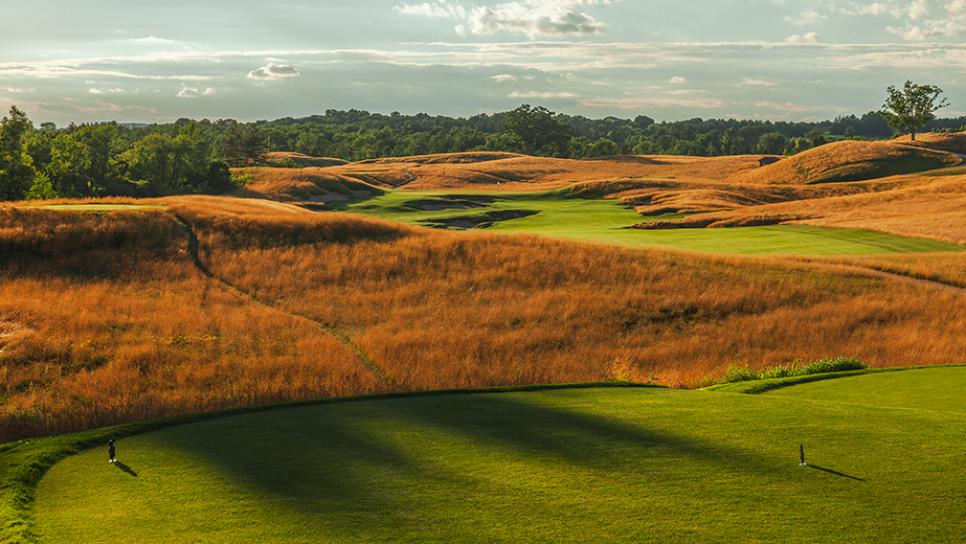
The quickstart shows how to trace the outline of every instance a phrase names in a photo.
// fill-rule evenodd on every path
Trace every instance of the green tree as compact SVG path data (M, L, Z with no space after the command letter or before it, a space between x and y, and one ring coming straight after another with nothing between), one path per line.
M587 151L587 157L605 157L619 155L621 152L619 145L612 140L601 138L590 145Z
M0 119L0 200L18 200L23 198L36 177L36 173L31 156L25 151L25 139L33 127L27 115L21 110L13 105L9 111L9 116Z
M504 115L503 131L516 135L524 145L524 152L528 154L544 154L548 155L565 154L573 133L573 129L557 120L554 113L544 107L532 107L528 105L524 105Z
M880 114L884 117L891 128L898 133L909 133L914 142L916 138L916 133L930 122L935 119L935 112L949 106L948 100L941 97L943 90L936 86L915 84L907 80L901 90L891 85L887 90L888 96Z
M762 135L759 139L756 148L756 152L760 154L777 155L782 154L788 145L788 138L779 132L770 132Z
M26 199L31 200L48 200L56 198L60 196L55 189L48 175L44 172L38 172L33 183L26 194Z
M220 156L226 161L234 165L252 165L265 152L266 146L264 137L258 126L253 124L243 124L233 123L222 135L218 145Z

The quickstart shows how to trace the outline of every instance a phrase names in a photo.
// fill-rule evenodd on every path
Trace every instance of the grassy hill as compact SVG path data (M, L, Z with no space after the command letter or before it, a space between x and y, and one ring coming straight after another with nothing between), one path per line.
M290 408L183 425L119 441L120 465L108 465L102 447L58 463L40 483L33 517L40 542L305 542L723 542L957 542L966 538L963 463L966 371L961 367L871 374L801 385L759 395L649 389L576 389L402 398ZM805 445L809 466L798 466L799 443Z
M844 355L857 355L875 365L947 363L966 359L966 315L956 293L879 276L863 268L779 260L752 260L585 244L536 237L430 230L343 213L314 213L288 203L218 197L179 197L138 203L83 204L78 212L62 202L52 209L11 207L0 210L0 362L0 428L5 439L89 428L93 426L278 401L380 392L622 379L651 380L674 386L696 386L738 361L758 366ZM611 202L516 195L517 200L496 198L502 207L544 206L524 230L562 238L567 228L592 238L633 211ZM744 229L735 236L687 240L710 251L726 251L729 245L781 249L781 244L846 249L894 242L848 231L841 241L828 238L829 231Z
M828 144L809 150L756 170L739 174L733 178L734 182L757 184L811 184L868 180L961 164L963 160L957 155L924 147L900 144L892 142L842 141Z

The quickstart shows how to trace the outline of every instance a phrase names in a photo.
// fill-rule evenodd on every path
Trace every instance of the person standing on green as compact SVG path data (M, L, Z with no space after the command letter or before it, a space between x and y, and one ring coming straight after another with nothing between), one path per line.
M108 443L109 463L116 463L116 453L115 442L113 438L111 438Z

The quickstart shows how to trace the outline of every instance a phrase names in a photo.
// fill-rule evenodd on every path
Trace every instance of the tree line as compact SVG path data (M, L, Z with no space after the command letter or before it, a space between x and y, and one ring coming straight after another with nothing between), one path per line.
M288 151L355 161L371 158L472 151L501 151L577 159L627 154L660 154L706 156L745 154L792 154L842 138L883 139L894 135L899 126L883 111L819 122L782 122L709 119L657 122L648 117L592 119L555 113L544 108L525 105L512 111L462 118L330 110L321 115L245 123L229 120L214 121L181 119L173 123L146 125L99 123L59 127L47 122L37 127L15 106L0 122L0 200L95 197L100 196L158 196L174 194L223 193L235 187L230 167L255 164L266 151ZM921 128L940 131L959 130L966 124L966 118L930 120Z

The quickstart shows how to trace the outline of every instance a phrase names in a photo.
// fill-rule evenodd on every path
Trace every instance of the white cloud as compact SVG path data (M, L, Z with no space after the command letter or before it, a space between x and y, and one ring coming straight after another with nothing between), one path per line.
M249 72L247 78L252 80L263 81L268 81L296 77L301 75L299 71L295 66L287 64L279 64L272 62Z
M426 17L439 18L464 18L466 15L466 9L458 3L447 0L438 0L433 2L411 3L396 4L395 9L403 14Z
M453 0L437 0L430 2L397 4L394 9L408 15L438 18L448 18L462 20L454 29L459 36L471 34L484 36L504 32L524 35L532 39L543 36L575 36L601 34L605 29L605 24L583 10L587 6L609 5L612 0L518 0L499 3L493 6L476 5L469 7Z
M670 84L679 85L687 84L689 82L688 81L687 77L681 76L673 76L669 81Z
M122 88L89 88L88 93L94 95L117 94L126 94L128 91Z
M796 34L792 35L786 38L785 41L786 43L795 44L814 44L819 42L818 36L816 32L806 32L808 33Z
M749 78L744 78L736 85L739 87L776 87L778 84L775 82L766 80Z
M199 88L183 86L177 94L177 98L196 98L214 95L216 93L215 89L209 87L207 88Z
M489 77L493 80L501 83L506 82L510 82L517 81L518 77L514 75L510 74L499 74Z
M801 11L798 15L792 16L785 16L785 21L797 26L807 26L816 24L827 18L827 16L818 12L813 9L808 9Z
M548 99L574 98L578 96L577 94L570 92L533 91L528 91L524 92L518 91L514 91L508 96L512 98L522 98L529 99L533 98Z

